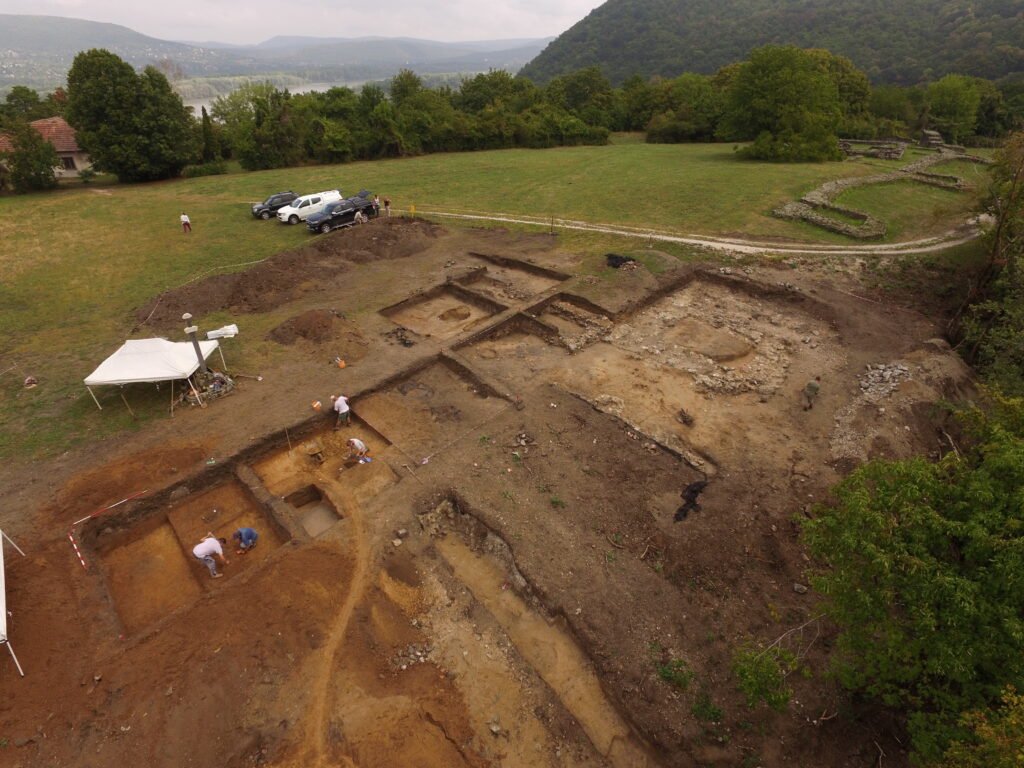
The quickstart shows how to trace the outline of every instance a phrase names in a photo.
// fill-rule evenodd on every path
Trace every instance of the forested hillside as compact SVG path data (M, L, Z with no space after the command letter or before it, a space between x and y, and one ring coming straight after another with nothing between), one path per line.
M556 39L520 72L538 83L596 64L616 85L632 74L674 77L684 72L711 74L724 65L745 59L752 48L770 43L790 44L805 48L823 48L849 58L876 83L912 84L953 72L993 79L1024 71L1024 4L1016 0L761 0L609 0Z

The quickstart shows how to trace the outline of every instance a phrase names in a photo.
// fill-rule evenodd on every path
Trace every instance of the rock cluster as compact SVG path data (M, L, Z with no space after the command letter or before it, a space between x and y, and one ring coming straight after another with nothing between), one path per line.
M875 365L867 365L864 374L860 377L859 382L862 393L871 400L876 400L890 395L897 390L900 381L910 378L907 366L900 364L879 364Z
M433 650L433 645L429 643L423 644L413 644L401 649L391 660L391 664L394 669L400 670L404 670L413 665L427 662Z

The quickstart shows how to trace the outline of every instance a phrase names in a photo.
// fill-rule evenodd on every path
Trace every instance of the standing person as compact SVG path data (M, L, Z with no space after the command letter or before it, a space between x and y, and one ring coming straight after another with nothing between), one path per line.
M183 233L191 233L192 229L190 219L183 211L180 218Z
M381 202L378 194L374 194L373 199L374 215L379 217L380 212Z
M244 554L256 546L258 534L254 529L247 527L241 527L232 534L232 539L238 542L239 549L236 550L236 554Z
M219 578L224 574L217 572L217 565L226 566L229 562L223 555L223 546L227 543L225 539L214 537L212 533L208 533L192 550L194 557L204 563L209 570L212 578Z
M804 412L811 409L814 401L819 394L821 377L817 376L815 379L807 383L801 392L801 401Z
M344 425L350 424L351 412L347 397L343 395L332 395L331 398L333 411L337 412L337 419L333 430L338 430Z
M386 195L383 202L386 214L386 217L390 217L391 213L391 200Z

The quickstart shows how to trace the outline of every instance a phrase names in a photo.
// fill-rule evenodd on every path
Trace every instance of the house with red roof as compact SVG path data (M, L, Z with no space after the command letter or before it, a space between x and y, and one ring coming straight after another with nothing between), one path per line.
M29 123L43 138L54 146L60 159L60 165L56 166L55 171L57 177L77 177L80 170L92 167L89 157L77 144L75 130L62 117L50 117ZM10 137L5 134L0 133L0 153L13 151L14 147Z

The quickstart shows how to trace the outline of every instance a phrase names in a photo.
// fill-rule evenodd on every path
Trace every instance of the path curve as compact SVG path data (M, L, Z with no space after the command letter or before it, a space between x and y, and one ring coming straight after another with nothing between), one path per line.
M745 254L814 255L867 255L881 253L887 255L908 255L938 251L966 243L978 237L981 232L973 219L968 225L969 229L965 234L964 228L950 230L937 236L899 243L864 245L794 244L785 246L762 241L694 235L680 235L653 229L597 224L581 221L524 216L517 217L501 214L472 214L435 210L420 210L421 214L425 216L524 224L555 228L597 232L652 241L670 242L697 246L720 251Z

